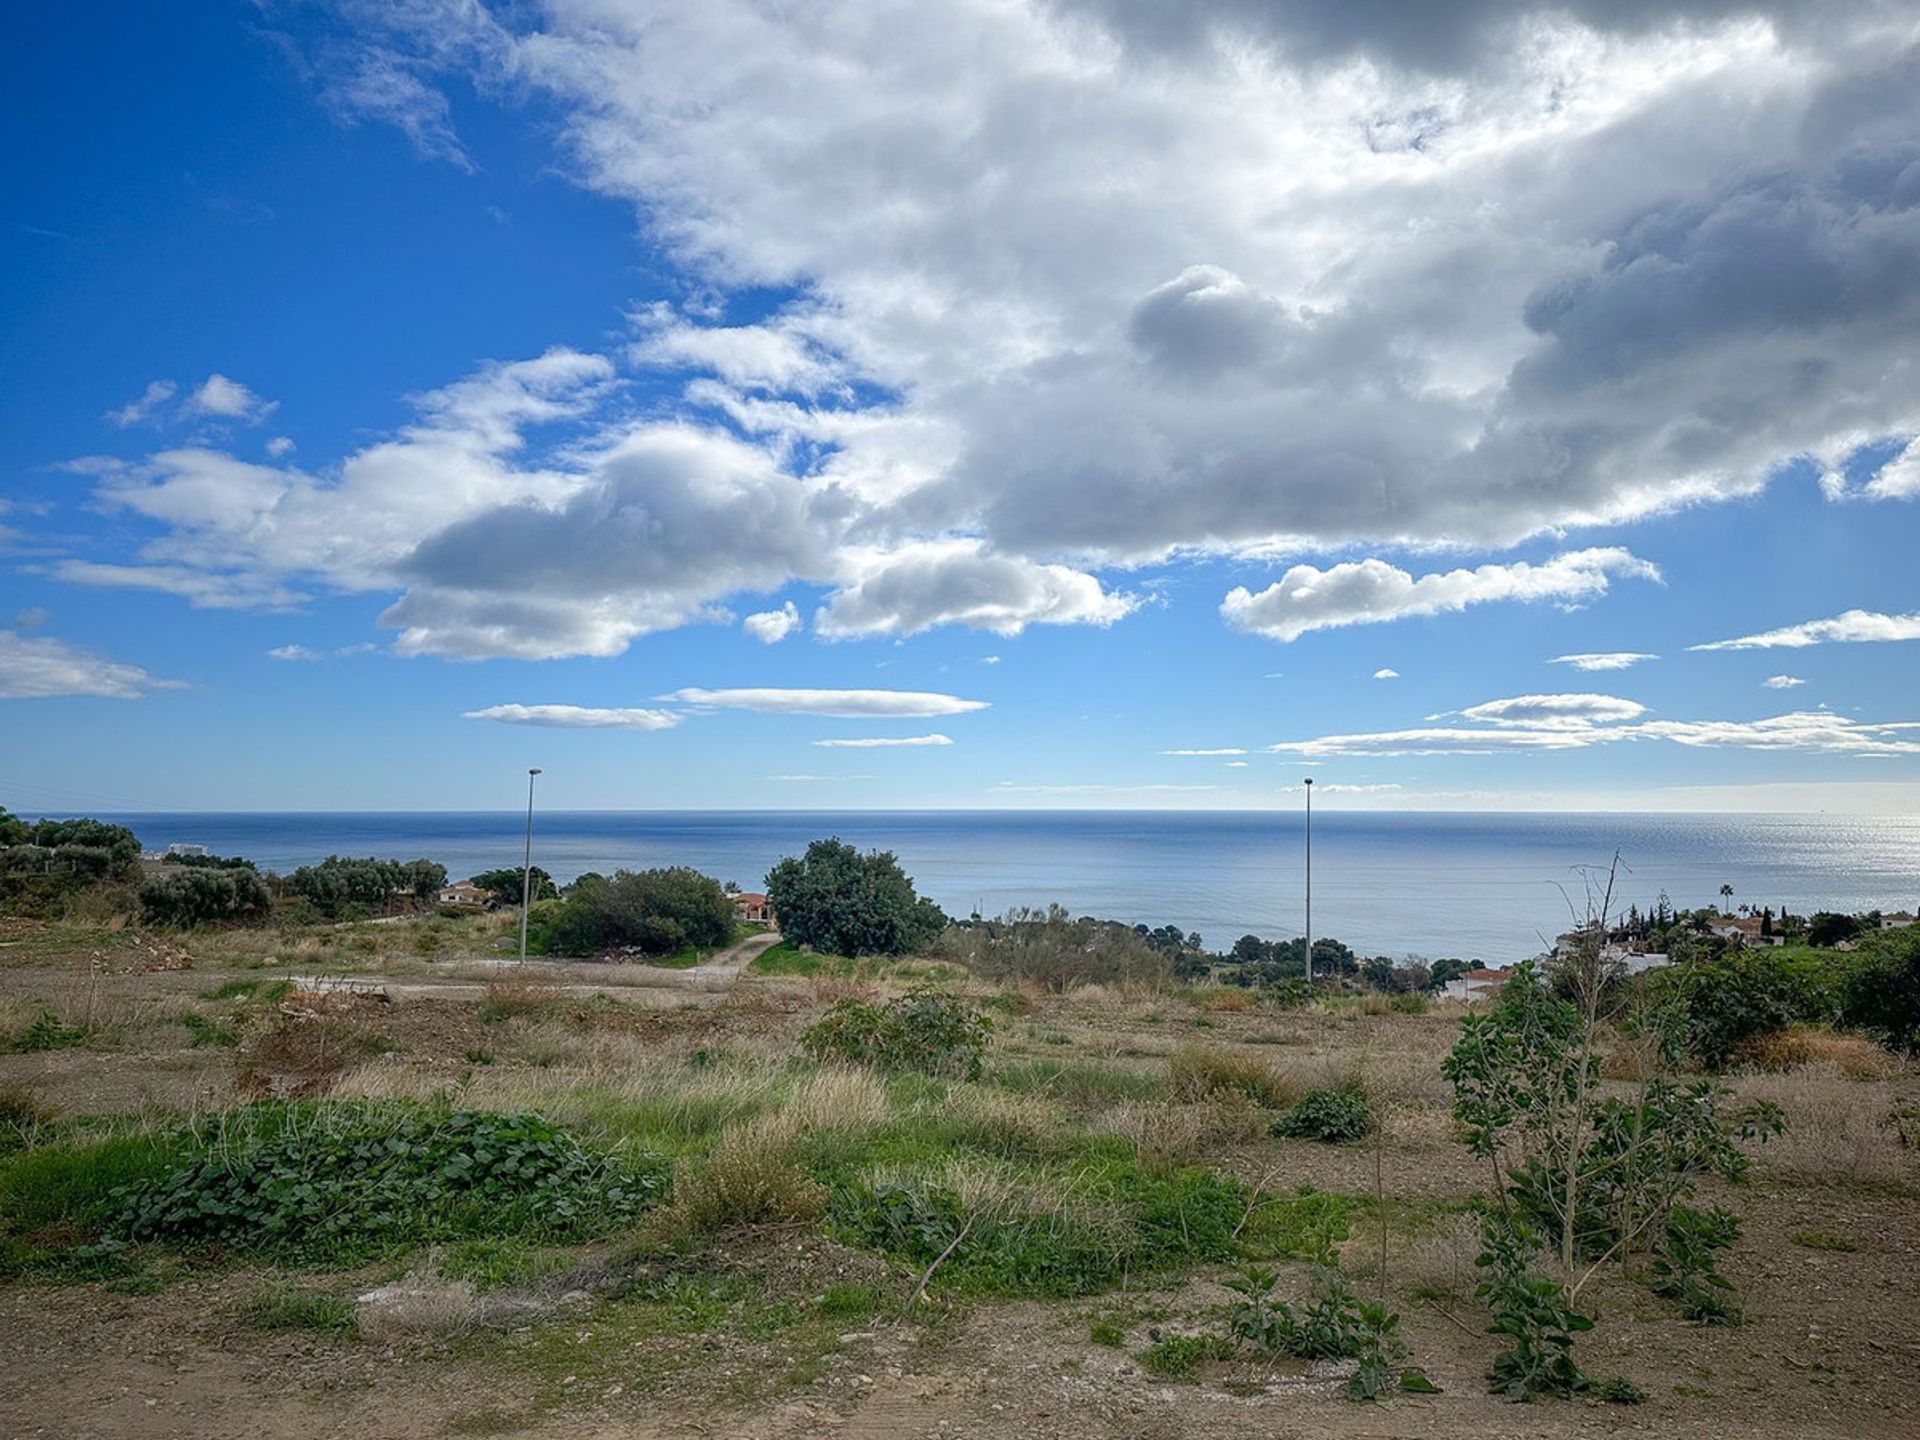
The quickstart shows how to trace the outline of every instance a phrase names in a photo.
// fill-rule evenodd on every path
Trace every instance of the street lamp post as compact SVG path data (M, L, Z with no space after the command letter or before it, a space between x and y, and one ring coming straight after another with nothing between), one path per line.
M1305 842L1305 925L1304 971L1306 982L1310 987L1313 977L1311 952L1312 938L1311 905L1312 858L1312 777L1306 777L1304 781L1306 801Z
M543 772L538 768L530 768L528 772L529 779L528 800L523 868L523 891L519 953L520 961L524 964L527 957L528 923L530 899L531 843L533 815L534 778Z

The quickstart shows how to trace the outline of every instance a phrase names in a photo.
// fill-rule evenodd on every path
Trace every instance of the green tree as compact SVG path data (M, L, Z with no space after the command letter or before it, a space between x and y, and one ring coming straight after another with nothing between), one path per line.
M684 866L635 872L617 871L611 879L591 873L569 886L563 899L545 902L536 915L530 942L540 953L590 955L627 947L649 955L669 955L690 946L709 948L725 945L733 936L733 905L717 880Z
M488 892L495 902L504 905L518 905L522 899L523 871L520 867L504 867L486 871L471 877L470 883ZM531 899L536 902L556 898L560 892L551 877L542 867L533 866L527 874Z
M892 852L871 851L864 855L835 837L811 842L803 856L783 858L766 877L767 893L783 934L794 943L808 945L821 952L851 956L914 954L931 945L948 923L945 914L931 901L919 896Z
M252 920L266 915L272 909L272 896L264 880L250 867L190 867L152 879L140 891L142 915L147 924L187 929L203 924Z

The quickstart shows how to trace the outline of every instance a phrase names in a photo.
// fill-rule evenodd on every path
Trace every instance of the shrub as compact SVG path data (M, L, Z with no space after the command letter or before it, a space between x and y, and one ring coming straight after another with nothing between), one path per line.
M957 998L929 990L919 989L883 1005L851 999L841 1000L801 1036L802 1047L814 1057L874 1066L886 1070L905 1070L978 1079L992 1021Z
M863 855L837 838L812 842L802 857L784 857L767 876L767 893L783 934L796 945L807 945L826 953L849 956L913 954L928 948L946 926L946 917L934 903L917 895L912 882L890 852L873 851Z
M670 955L688 947L711 948L728 944L733 934L733 905L718 881L684 866L635 872L618 870L610 880L597 875L584 876L569 887L564 899L542 902L530 916L529 948L544 954L590 955L626 947L651 956Z
M1017 983L1032 982L1058 993L1086 984L1165 986L1173 975L1173 960L1130 925L1084 917L1073 919L1065 909L1055 904L1044 911L1028 908L1013 909L997 919L948 929L942 937L942 952L984 978Z
M284 882L289 893L308 902L315 911L328 918L339 918L386 906L397 897L425 898L441 888L446 882L446 867L425 859L408 861L330 856L319 865L298 867Z
M826 1191L806 1174L795 1157L799 1129L787 1116L771 1115L728 1129L704 1163L677 1176L672 1205L654 1217L655 1232L664 1237L705 1236L733 1230L818 1220L826 1205Z
M1318 1089L1310 1092L1273 1126L1273 1133L1283 1137L1337 1143L1361 1139L1369 1133L1373 1124L1372 1110L1364 1096L1352 1089Z
M591 1150L537 1115L444 1110L395 1104L326 1105L265 1103L233 1112L218 1133L194 1134L183 1162L136 1188L125 1200L119 1229L130 1239L192 1243L221 1242L252 1252L339 1260L427 1242L491 1235L580 1241L628 1222L658 1201L666 1183L658 1164L632 1164Z
M272 896L264 880L251 867L190 868L153 879L140 890L142 917L147 924L188 929L202 924L257 919L272 911Z
M1920 1052L1920 924L1907 929L1874 936L1845 972L1840 984L1839 1015L1844 1024L1867 1032L1892 1049L1911 1053Z
M1739 1220L1732 1213L1717 1207L1705 1211L1676 1206L1668 1215L1653 1263L1651 1287L1655 1294L1678 1303L1687 1318L1704 1325L1732 1325L1740 1322L1740 1310L1730 1302L1731 1284L1716 1268L1716 1253L1736 1242L1740 1233Z
M1741 1046L1800 1022L1825 1018L1828 1002L1819 977L1807 963L1777 950L1735 947L1713 958L1697 959L1650 975L1653 992L1677 1010L1687 1052L1698 1066L1714 1072L1726 1068Z

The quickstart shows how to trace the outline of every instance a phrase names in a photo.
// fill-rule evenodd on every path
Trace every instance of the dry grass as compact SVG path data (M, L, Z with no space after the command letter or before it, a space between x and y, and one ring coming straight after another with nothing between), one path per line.
M1132 1144L1143 1168L1156 1174L1198 1163L1222 1144L1237 1145L1254 1141L1265 1134L1273 1118L1248 1100L1239 1099L1212 1103L1126 1102L1095 1118L1092 1127L1096 1133L1116 1134Z
M1735 1054L1737 1067L1776 1073L1816 1064L1832 1066L1854 1080L1890 1080L1902 1074L1906 1066L1897 1056L1861 1036L1844 1034L1808 1027L1798 1027L1748 1040Z
M656 1239L670 1241L712 1236L731 1230L812 1223L825 1212L826 1190L806 1174L796 1155L801 1131L791 1118L783 1114L768 1114L727 1130L702 1165L682 1167L676 1175L673 1201L648 1218L647 1232Z
M1237 1098L1271 1108L1286 1108L1296 1103L1309 1087L1290 1075L1285 1075L1262 1058L1224 1047L1192 1044L1179 1049L1167 1060L1168 1089L1175 1100L1197 1103Z
M1055 1147L1062 1133L1062 1117L1059 1107L1031 1094L1018 1094L972 1086L952 1086L940 1102L941 1119L962 1139L974 1147L1011 1158L1041 1154Z
M1756 1170L1810 1184L1848 1184L1873 1187L1920 1186L1920 1155L1902 1129L1901 1107L1890 1085L1852 1079L1836 1065L1820 1061L1780 1074L1749 1074L1735 1078L1733 1087L1744 1100L1771 1100L1785 1112L1788 1129L1758 1151Z

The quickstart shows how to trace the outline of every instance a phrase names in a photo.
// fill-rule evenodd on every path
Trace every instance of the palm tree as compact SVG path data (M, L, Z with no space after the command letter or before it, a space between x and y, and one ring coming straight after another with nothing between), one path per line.
M1725 912L1726 908L1726 902L1729 901L1734 893L1734 890L1730 883L1723 883L1719 891L1722 901L1722 911Z

